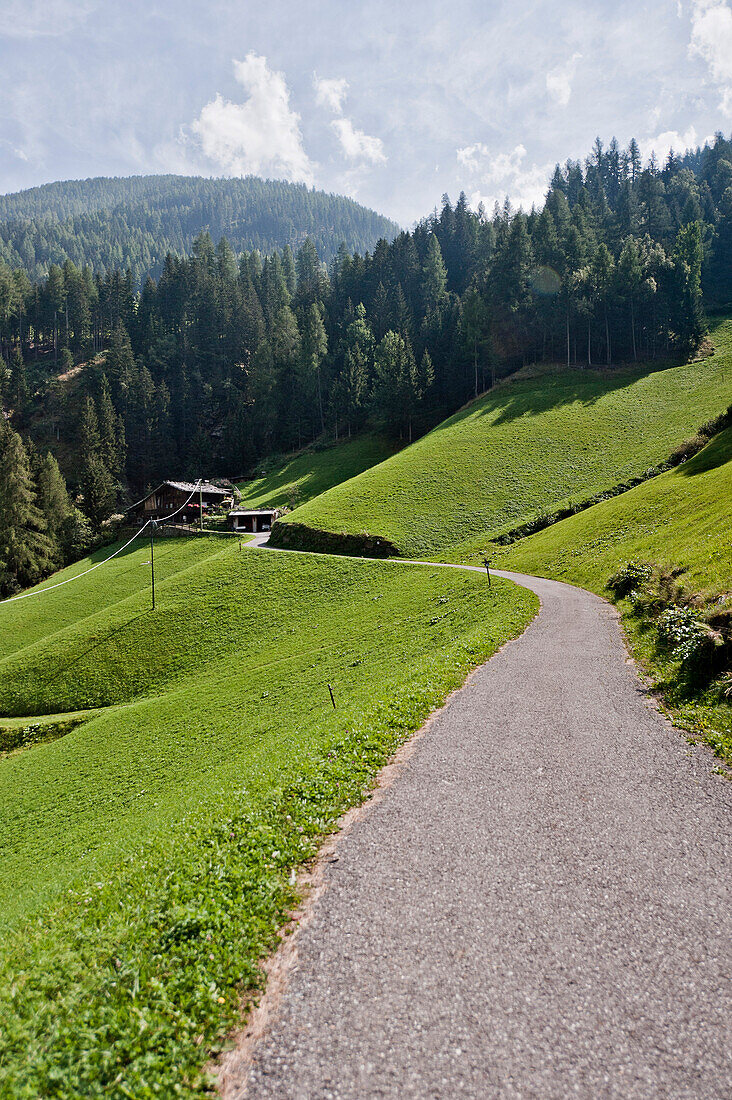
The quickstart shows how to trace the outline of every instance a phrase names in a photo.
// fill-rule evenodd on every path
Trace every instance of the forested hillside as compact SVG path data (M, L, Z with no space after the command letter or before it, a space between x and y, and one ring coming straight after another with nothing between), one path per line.
M235 251L258 249L265 254L289 245L295 249L310 235L323 259L330 260L342 241L351 252L371 249L380 237L394 238L398 225L345 197L307 189L304 185L249 177L242 179L209 179L169 175L93 179L59 182L0 197L0 258L13 268L23 268L32 279L47 275L50 264L70 260L79 267L90 266L94 272L129 268L135 287L148 275L159 276L167 252L187 255L197 234L206 229L216 241L225 236Z
M227 239L199 234L187 259L167 255L159 279L147 278L138 293L131 273L120 269L102 274L68 261L35 282L23 271L0 265L0 393L16 470L23 466L27 499L38 495L39 462L48 451L58 459L77 508L65 514L71 545L78 546L79 508L96 529L131 497L163 478L243 474L266 456L375 427L406 443L527 362L554 362L613 371L622 364L683 361L700 346L706 331L704 304L732 300L732 144L719 134L713 147L643 165L635 141L624 151L613 140L606 150L599 139L586 162L557 167L540 211L471 211L464 195L414 227L361 253L342 245L327 266L312 235L294 250L236 252ZM6 586L38 578L15 554L10 536L0 555L5 560ZM27 523L43 528L43 516Z

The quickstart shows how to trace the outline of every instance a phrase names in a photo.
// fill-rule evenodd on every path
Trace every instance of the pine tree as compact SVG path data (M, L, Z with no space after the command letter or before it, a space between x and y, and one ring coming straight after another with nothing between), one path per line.
M110 346L106 356L104 369L110 383L114 397L122 409L135 371L135 363L129 333L121 322L114 327L111 335Z
M323 302L327 296L328 288L327 274L324 269L318 256L317 250L311 238L307 237L298 252L296 261L297 285L295 301L298 306L308 309L316 302Z
M6 595L18 589L36 583L52 570L54 563L53 545L48 536L46 521L37 503L37 496L27 453L20 437L1 416L0 418L0 517L0 592Z
M606 364L610 365L612 357L609 317L609 306L613 283L614 271L614 263L606 245L600 244L593 258L591 267L592 281L597 298L602 305L606 340Z
M697 348L706 330L703 306L701 283L701 271L703 254L701 228L697 221L681 228L677 235L673 253L675 302L675 326L677 343L686 354Z
M372 400L376 411L384 417L388 425L402 432L406 430L410 444L412 440L413 416L422 394L419 376L411 345L398 333L391 331L386 334L376 350L375 366L376 374Z
M107 467L102 456L102 445L97 414L95 404L91 396L87 396L83 409L78 431L81 468L80 481L83 497L84 511L97 531L112 512L115 504L117 488L114 478Z
M10 373L9 402L17 422L22 423L27 413L30 397L30 390L27 373L21 350L17 345L12 351L10 363Z
M84 510L96 530L100 529L102 525L111 515L115 506L116 486L113 478L98 453L89 455L84 463L81 476L81 485Z
M110 386L106 376L102 375L100 383L100 392L96 404L99 439L99 454L113 477L119 482L124 473L125 467L125 454L126 448L124 426L113 405Z
M45 519L48 536L53 546L54 564L58 566L68 560L67 555L68 547L67 542L69 521L73 513L73 507L67 491L66 483L56 460L50 453L38 457L33 465L34 469L38 506Z
M479 365L489 352L490 342L490 322L489 313L483 297L474 285L468 289L463 302L461 317L461 331L464 344L470 353L473 361L474 381L474 397L478 397L479 389Z
M438 239L433 233L429 239L425 261L422 270L422 294L423 308L428 315L439 310L444 304L447 294L447 273Z
M635 313L637 294L643 278L643 272L638 244L633 238L629 238L624 244L618 261L617 270L621 291L628 301L631 325L631 343L634 362L638 360L637 351L635 317Z
M302 340L302 351L305 369L315 374L317 382L317 394L320 429L323 433L325 429L322 390L321 365L327 353L327 337L320 306L314 302L307 313L303 327Z

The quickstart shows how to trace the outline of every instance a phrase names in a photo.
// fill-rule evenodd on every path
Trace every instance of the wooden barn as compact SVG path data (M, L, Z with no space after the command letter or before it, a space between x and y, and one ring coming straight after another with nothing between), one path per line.
M202 509L204 516L218 506L225 506L233 502L233 495L231 491L206 482L199 485L193 482L173 481L165 481L138 503L128 510L128 514L142 522L153 519L163 521L175 513L175 521L183 523L198 520Z
M278 516L278 511L273 509L255 510L235 509L228 512L228 516L234 532L241 532L258 533L271 530L272 525Z

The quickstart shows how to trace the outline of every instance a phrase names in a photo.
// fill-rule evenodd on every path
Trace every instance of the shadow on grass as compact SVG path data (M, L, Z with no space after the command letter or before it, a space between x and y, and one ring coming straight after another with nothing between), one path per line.
M699 453L677 468L678 473L683 476L690 477L721 467L732 460L732 428L728 428L710 441Z
M149 608L133 616L126 622L109 631L105 636L99 639L92 645L76 654L72 660L58 667L53 675L44 679L38 678L36 682L40 688L48 688L92 653L106 645L111 639L115 638L144 616L150 613ZM15 709L13 713L6 711L0 718L32 716L40 716L51 713L64 713L58 711L58 707L47 704L45 708L39 707L37 702L35 706L27 706ZM109 701L98 701L92 706L101 707L115 705Z
M645 376L676 368L680 363L665 361L637 366L626 364L608 368L574 366L557 370L547 367L545 374L539 366L536 375L519 377L508 375L504 381L511 384L511 391L501 385L487 392L433 429L433 434L471 415L494 416L494 426L504 425L527 415L535 415L578 403L589 409L608 394L623 389Z

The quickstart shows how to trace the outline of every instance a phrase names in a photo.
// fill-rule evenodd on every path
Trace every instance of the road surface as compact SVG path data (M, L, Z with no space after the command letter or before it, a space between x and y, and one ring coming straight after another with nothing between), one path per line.
M732 911L729 887L732 784L714 773L709 751L691 746L652 706L626 654L615 610L595 595L555 582L499 573L536 591L543 609L526 631L479 669L429 724L392 786L339 838L311 917L297 934L295 961L251 1059L232 1057L225 1067L222 1090L228 1100L366 1100L370 1098L472 1098L728 1100L732 1095Z

